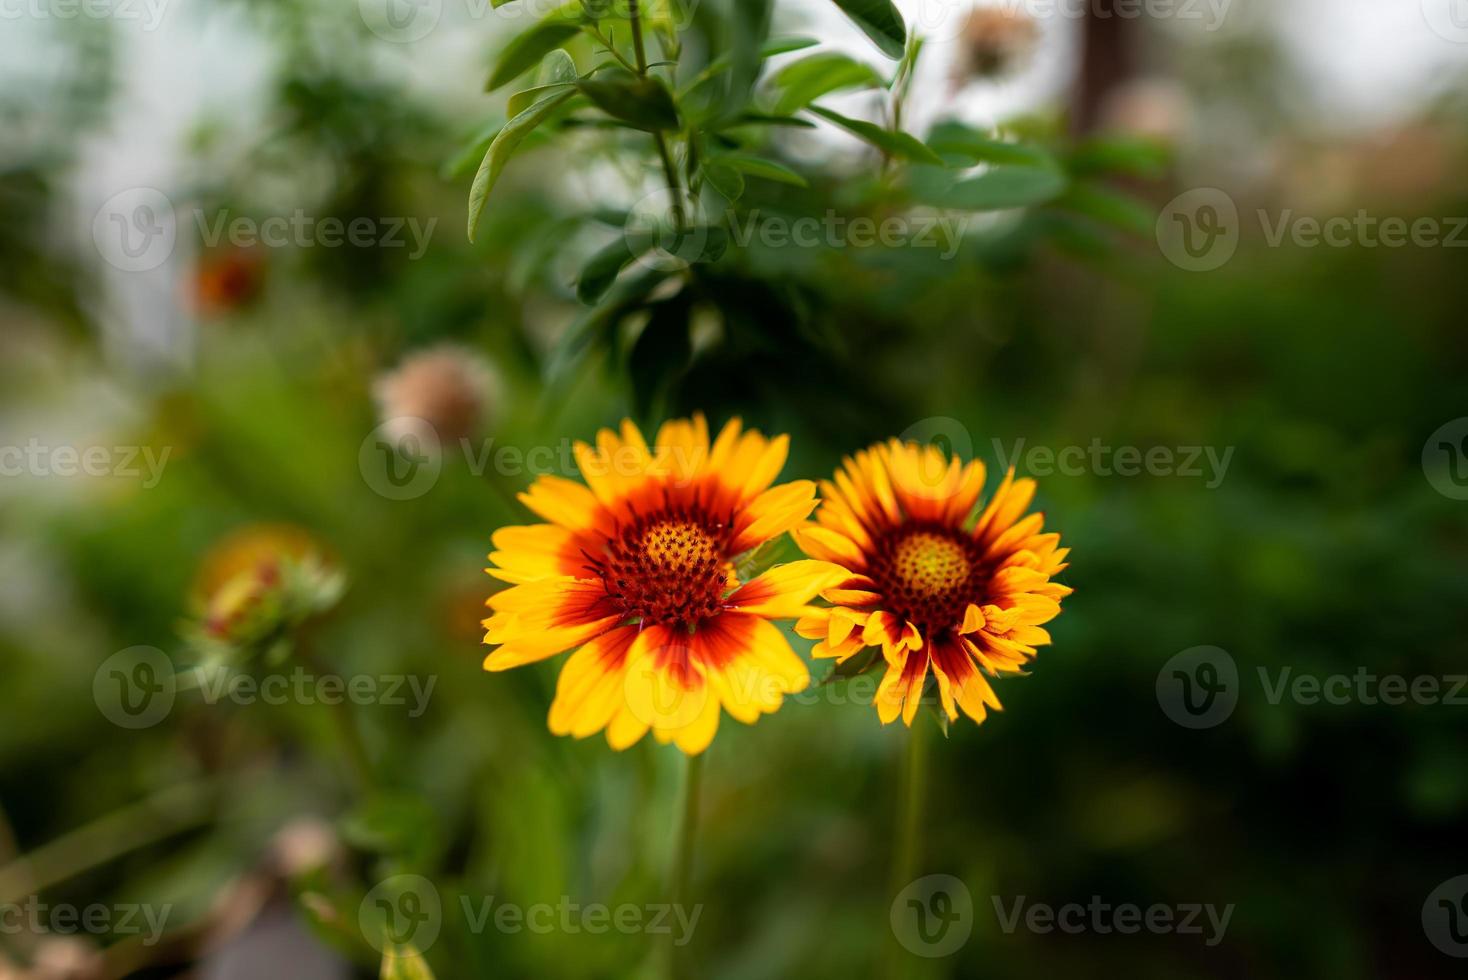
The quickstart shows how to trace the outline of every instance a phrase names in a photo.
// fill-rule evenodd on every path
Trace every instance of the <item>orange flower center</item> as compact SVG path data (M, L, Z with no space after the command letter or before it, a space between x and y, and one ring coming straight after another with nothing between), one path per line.
M893 612L927 632L959 625L969 603L980 601L987 576L983 575L977 547L970 537L957 529L906 525L893 530L877 541L870 573Z
M727 585L726 563L727 527L701 514L681 508L643 517L623 528L610 544L605 559L593 560L592 568L602 579L609 595L629 618L648 624L694 627L701 621L720 614Z

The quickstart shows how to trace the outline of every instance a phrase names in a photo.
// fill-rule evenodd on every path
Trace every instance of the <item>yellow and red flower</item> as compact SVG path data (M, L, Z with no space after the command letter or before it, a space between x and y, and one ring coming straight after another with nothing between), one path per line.
M941 708L954 721L960 709L978 723L1000 705L986 676L1018 673L1051 638L1042 626L1060 613L1060 600L1073 591L1052 578L1068 566L1058 533L1042 533L1043 514L1025 514L1036 490L1032 479L1015 480L1012 468L976 519L972 517L986 477L983 463L949 459L936 448L891 440L848 457L832 482L821 483L822 502L815 521L793 532L806 555L845 566L851 577L822 594L834 605L805 614L795 627L802 637L819 640L811 655L844 662L868 646L880 646L887 671L876 693L876 707L884 725L900 715L909 726L921 702L930 669L936 680Z
M788 437L769 439L731 420L711 443L703 416L664 423L650 447L630 420L599 433L594 447L580 442L573 449L585 484L550 475L540 477L520 499L548 523L502 528L494 534L490 574L513 585L489 597L484 643L498 646L485 659L486 670L506 670L579 647L563 666L548 721L552 733L584 737L602 730L615 750L635 744L650 728L658 740L696 755L711 743L722 711L747 724L778 709L785 695L805 688L809 672L771 620L797 618L814 610L810 603L818 592L848 577L843 569L822 561L792 561L741 584L733 559L805 521L815 508L815 485L807 480L772 486L787 457Z

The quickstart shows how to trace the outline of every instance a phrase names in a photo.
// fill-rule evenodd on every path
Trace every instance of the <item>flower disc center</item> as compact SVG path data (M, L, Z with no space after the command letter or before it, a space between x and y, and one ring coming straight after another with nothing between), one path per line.
M610 544L606 558L595 563L595 569L604 581L608 594L629 618L648 624L691 627L720 613L727 585L726 542L718 523L704 519L704 515L679 509L643 518L623 528Z
M959 625L969 603L980 601L986 577L982 572L977 546L968 535L953 528L911 526L898 529L879 541L870 572L893 612L926 630L939 630Z

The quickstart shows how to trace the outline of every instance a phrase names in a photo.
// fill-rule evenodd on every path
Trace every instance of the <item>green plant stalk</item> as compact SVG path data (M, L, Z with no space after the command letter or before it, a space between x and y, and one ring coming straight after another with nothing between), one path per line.
M652 134L656 145L666 181L673 198L672 207L675 226L680 233L686 230L686 224L681 187L667 142L661 130ZM628 0L628 12L638 73L644 77L647 73L647 61L643 36L639 0Z
M927 749L928 735L921 711L909 727L908 743L903 768L901 789L898 799L897 825L897 846L894 852L888 891L889 900L893 900L914 879L919 859L919 835L923 819L927 772ZM889 944L889 968L886 975L894 980L905 974L906 953L894 938Z
M704 754L686 756L673 856L669 880L669 891L672 907L677 908L684 906L688 898L699 809ZM679 950L672 944L670 935L664 960L664 975L671 980L680 974L675 965Z

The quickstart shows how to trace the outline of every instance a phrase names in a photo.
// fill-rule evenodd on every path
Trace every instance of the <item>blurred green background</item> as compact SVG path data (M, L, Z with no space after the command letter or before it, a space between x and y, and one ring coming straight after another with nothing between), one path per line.
M125 935L0 934L0 977L292 976L294 942L333 952L311 975L376 975L355 919L363 894L391 874L426 875L444 900L443 932L427 955L440 978L642 976L656 941L644 934L468 930L457 903L660 902L682 757L647 740L623 754L546 732L555 665L484 674L480 631L490 533L532 518L513 498L534 476L517 463L476 463L485 448L555 449L629 415L647 425L694 410L792 435L785 479L823 477L848 453L889 435L942 436L998 469L1023 447L1209 447L1222 472L1122 475L1094 466L1040 476L1039 504L1073 551L1065 609L1030 676L997 685L1005 711L933 739L920 868L961 878L971 898L971 938L951 957L902 961L906 976L1449 977L1462 969L1424 933L1424 903L1443 881L1468 872L1468 762L1463 705L1272 702L1258 674L1450 676L1466 672L1468 508L1433 442L1468 437L1464 254L1449 247L1272 247L1254 214L1444 218L1468 213L1462 85L1395 106L1371 123L1337 127L1265 18L1202 40L1135 23L1121 37L1081 24L1066 51L1080 93L1032 107L1004 131L1063 160L1072 188L1041 207L980 215L952 259L926 248L737 246L675 287L637 293L635 269L595 308L576 300L575 270L630 206L622 183L575 175L624 160L641 136L588 134L513 162L472 246L461 231L477 131L503 118L503 97L479 95L482 68L505 41L491 18L452 28L472 74L435 73L431 56L373 35L353 9L256 0L171 11L186 26L128 47L125 24L57 19L39 26L60 66L0 92L7 145L0 163L0 445L144 447L167 455L159 479L8 471L1 480L0 901L169 905L170 940L146 947ZM888 874L905 729L881 727L860 693L834 684L747 728L726 718L708 756L693 891L703 908L687 957L698 977L869 976L892 948ZM199 569L222 538L262 522L309 531L347 582L340 603L308 624L289 655L345 676L436 678L425 712L379 702L351 710L381 785L364 798L351 776L336 713L318 704L212 704L187 691L155 726L121 729L97 709L93 678L115 652L145 644L188 667ZM90 232L95 206L119 187L152 186L105 153L149 68L127 56L176 44L195 58L238 33L255 62L184 116L166 153L178 213L417 220L428 246L206 248L189 217L162 278L137 277L101 261ZM385 376L417 352L442 346L484 372L464 451L450 443L432 485L395 500L375 464ZM884 215L890 204L873 160L842 144L803 146L776 132L762 150L810 176L806 190L750 179L741 213ZM1007 932L995 910L1025 901L1234 905L1226 936ZM1206 273L1168 262L1151 223L1180 192L1221 187L1241 213L1238 253ZM1158 701L1158 674L1175 654L1204 644L1224 648L1239 667L1238 706L1214 728L1176 725ZM1167 87L1161 126L1114 109L1138 79ZM691 49L718 50L720 5L706 3L688 29ZM433 402L433 378L397 398Z

